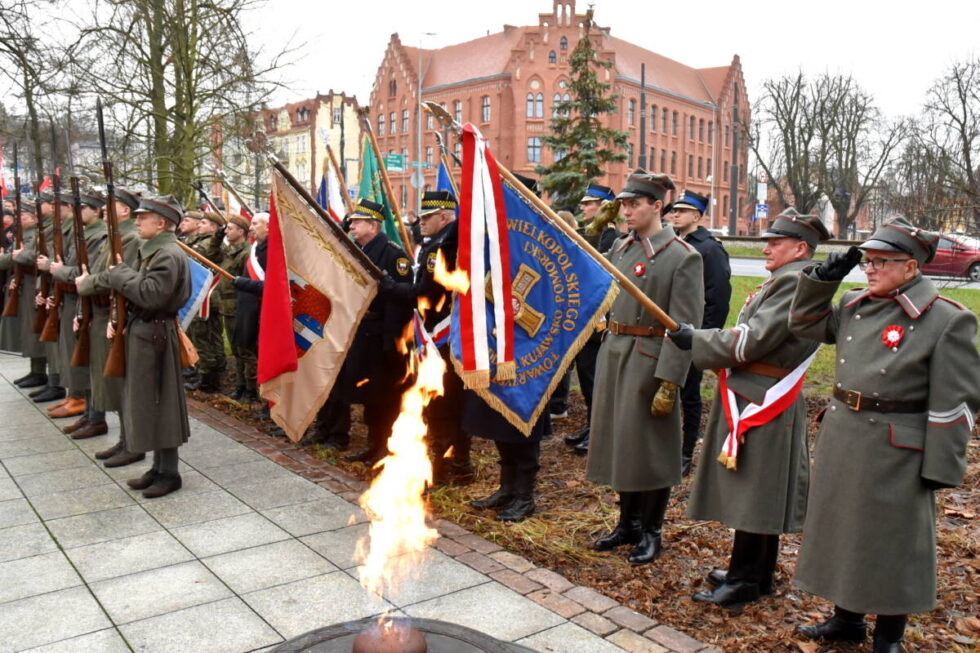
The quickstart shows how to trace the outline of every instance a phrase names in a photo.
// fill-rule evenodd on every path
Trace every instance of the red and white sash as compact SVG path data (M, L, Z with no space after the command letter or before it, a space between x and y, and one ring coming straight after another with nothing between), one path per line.
M463 163L459 217L459 246L457 267L466 273L470 283L469 291L459 294L462 378L466 387L473 389L486 388L490 383L490 358L488 335L486 279L488 263L494 321L496 381L511 380L516 376L513 345L514 311L512 300L508 237L505 208L499 170L485 139L477 128L467 122L462 133Z
M744 433L752 428L766 424L789 408L800 394L807 370L816 356L816 351L791 372L767 390L761 404L748 403L739 413L735 394L728 386L728 378L731 373L730 369L719 370L719 391L729 431L717 460L733 471L737 468L737 459L740 447L744 440Z
M253 280L265 280L265 272L257 258L256 252L258 243L253 243L250 250L249 256L246 263L246 268L249 278Z

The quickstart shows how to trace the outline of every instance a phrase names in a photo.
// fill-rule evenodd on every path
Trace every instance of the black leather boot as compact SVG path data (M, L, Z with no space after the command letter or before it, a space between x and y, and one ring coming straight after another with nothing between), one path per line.
M220 371L216 370L212 370L202 375L202 379L198 389L202 392L212 394L220 391L220 386L219 379Z
M621 492L619 496L620 508L620 515L618 525L608 534L599 538L593 543L592 548L598 551L607 551L623 545L634 545L640 542L642 535L642 526L640 518L640 497L638 492Z
M662 526L670 495L671 487L641 493L641 517L643 532L640 542L631 550L628 559L631 564L636 565L647 564L657 559L661 554L663 549L662 538Z
M202 382L202 376L196 368L190 368L191 372L185 376L184 386L187 391L195 391L201 388Z
M516 469L512 466L501 463L500 480L500 487L491 495L483 499L471 501L469 505L474 508L478 509L501 508L508 506L514 500L515 492L515 485Z
M710 603L726 608L735 609L759 599L761 595L758 584L748 581L740 581L731 583L724 583L710 591L703 591L695 593L692 598L695 602Z
M42 373L31 373L26 376L14 381L14 384L22 388L31 388L45 386L47 383L47 375Z
M230 393L226 396L233 401L238 402L242 399L245 394L246 390L244 385L239 385Z
M580 442L573 447L573 452L577 455L583 456L587 455L589 450L590 437L588 433L587 436Z
M867 635L867 627L863 615L844 610L835 606L835 614L823 623L819 624L800 626L796 627L796 632L812 640L828 641L863 642Z
M67 395L65 388L53 386L47 386L32 396L32 400L36 403L42 403L64 399Z
M874 634L872 653L904 653L903 640L907 619L907 615L877 615Z
M589 437L590 433L590 427L586 426L585 428L573 434L566 436L564 439L565 444L573 447Z
M537 468L530 470L517 470L514 488L514 497L510 504L497 513L496 520L510 522L519 522L534 514L535 508L533 493L536 480Z

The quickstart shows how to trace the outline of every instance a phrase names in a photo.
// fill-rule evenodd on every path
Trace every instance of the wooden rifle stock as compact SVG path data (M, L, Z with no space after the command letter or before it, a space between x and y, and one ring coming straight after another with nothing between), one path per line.
M62 261L64 256L64 245L62 229L61 208L62 210L60 176L56 170L52 178L54 198L53 232L52 245L52 260ZM39 340L43 342L57 342L60 334L60 308L63 302L64 291L60 283L55 282L52 294L52 306L47 315Z
M20 181L18 171L18 151L17 144L15 141L14 149L15 208L16 212L14 238L14 250L23 248L23 227L21 219L21 204ZM23 270L21 265L15 262L14 280L8 290L7 300L1 317L17 317L21 288L23 284Z
M110 294L110 322L113 328L114 332L110 349L103 372L105 377L124 377L126 368L125 353L125 344L123 331L126 323L125 300L118 291L112 290ZM123 250L116 212L112 168L111 162L103 158L103 168L107 186L106 211L106 222L109 233L108 243L109 249L107 257L108 267L113 265L123 256Z
M46 303L51 291L51 272L40 270L37 265L37 257L42 255L46 257L48 255L40 197L40 183L36 181L34 185L35 197L35 206L37 221L36 229L37 233L37 238L35 242L35 262L34 266L35 278L40 280L39 293L46 302L36 307L34 320L31 331L36 334L42 334L48 315L48 311Z
M91 322L92 310L92 302L90 297L78 296L81 309L77 339L70 362L72 367L88 367L90 358L90 349L89 326ZM78 177L72 175L71 181L73 208L74 235L76 246L76 256L79 267L88 270L89 264L84 235L84 226L82 218L79 183Z

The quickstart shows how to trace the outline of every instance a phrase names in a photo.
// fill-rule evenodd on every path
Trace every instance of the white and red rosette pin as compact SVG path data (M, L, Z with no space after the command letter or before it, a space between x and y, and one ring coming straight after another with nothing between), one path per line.
M891 325L884 329L882 333L881 339L884 345L894 350L899 346L904 336L905 332L903 328L897 325Z
M645 273L646 267L644 263L641 262L634 265L633 270L634 276L640 277Z

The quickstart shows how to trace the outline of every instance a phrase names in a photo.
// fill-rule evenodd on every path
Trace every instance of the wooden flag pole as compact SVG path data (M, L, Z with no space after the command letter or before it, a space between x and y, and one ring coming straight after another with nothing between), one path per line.
M648 313L669 330L676 330L680 325L634 284L630 279L594 248L574 229L562 219L542 200L529 190L505 167L498 160L497 165L502 177L519 193L545 215L554 226L560 229L572 240L615 278L621 288L633 297ZM462 128L443 108L428 101L424 107L444 124L450 125L458 131Z
M328 143L326 146L329 162L333 167L339 181L347 213L352 213L354 210L353 202L350 196L348 188L331 146ZM324 167L326 168L326 161Z
M187 253L214 272L225 278L230 280L235 278L234 276L193 249L180 241L176 241L179 246Z
M409 233L402 220L397 205L385 165L381 158L380 150L370 122L366 108L360 109L363 126L367 134L379 168L385 193L390 204L391 210L408 256L414 261L414 244Z
M456 183L455 179L451 173L451 167L446 146L443 142L441 134L436 130L435 136L440 152L440 160L442 164L446 169L450 184L451 184L453 193L458 203L460 199L459 189ZM422 108L426 108L424 104Z

